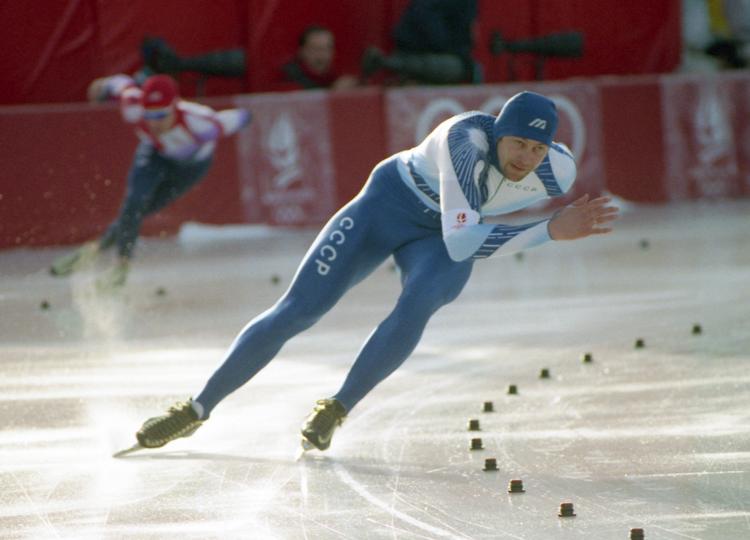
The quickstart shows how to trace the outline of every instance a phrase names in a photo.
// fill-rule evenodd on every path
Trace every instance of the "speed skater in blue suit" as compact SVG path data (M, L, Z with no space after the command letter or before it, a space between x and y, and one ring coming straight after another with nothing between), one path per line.
M147 420L136 435L140 447L154 448L195 432L224 398L248 382L276 356L286 341L313 326L347 292L392 255L401 275L401 292L392 310L367 338L339 390L333 396L319 400L301 427L303 448L328 449L334 432L348 414L370 391L402 365L418 344L428 322L435 312L458 297L469 279L476 260L496 255L506 255L553 241L573 240L609 232L619 212L608 197L589 198L586 194L544 220L518 225L484 223L484 217L510 213L548 198L559 197L569 191L577 174L574 156L564 144L552 141L559 121L554 101L538 93L520 92L507 101L497 117L480 112L462 113L442 122L419 145L389 157L375 167L360 193L329 220L308 250L288 289L274 305L249 322L231 345L222 363L194 397L171 407L165 414Z

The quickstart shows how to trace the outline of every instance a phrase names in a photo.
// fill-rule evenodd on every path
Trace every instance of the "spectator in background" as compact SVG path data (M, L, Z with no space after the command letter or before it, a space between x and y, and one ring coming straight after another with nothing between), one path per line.
M363 58L363 72L367 78L382 68L399 74L403 82L434 84L481 83L483 78L481 67L472 56L476 20L478 15L477 0L411 0L397 24L393 33L396 51L388 57L374 47L368 48Z
M230 109L217 112L206 106L182 100L179 95L177 84L168 75L155 75L147 78L140 89L129 75L119 74L94 80L88 87L88 99L92 102L119 100L123 121L133 125L140 140L128 175L126 194L118 216L100 239L88 242L78 249L55 260L50 269L53 275L66 276L90 262L101 252L117 246L117 262L106 275L99 279L97 285L106 289L123 285L126 280L130 262L143 219L169 205L205 177L210 168L217 140L235 133L250 122L250 112L243 109Z
M343 75L334 70L335 40L333 34L328 28L317 25L311 25L306 28L299 37L298 49L294 58L282 67L284 87L288 89L316 89L320 88L341 89L353 88L358 85L358 79L351 75Z

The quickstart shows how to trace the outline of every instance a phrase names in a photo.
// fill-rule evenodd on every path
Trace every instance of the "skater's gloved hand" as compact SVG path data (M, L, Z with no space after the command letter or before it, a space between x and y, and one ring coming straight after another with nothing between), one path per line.
M603 234L611 232L612 228L606 225L618 218L619 209L609 204L612 198L604 196L589 200L590 195L586 194L556 213L550 220L548 227L550 237L554 240L573 240L596 234Z

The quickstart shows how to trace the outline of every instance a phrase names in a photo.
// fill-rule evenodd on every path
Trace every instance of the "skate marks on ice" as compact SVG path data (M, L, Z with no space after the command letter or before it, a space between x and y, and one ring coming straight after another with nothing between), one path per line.
M370 507L366 521L380 532L375 536L405 534L415 538L447 538L455 540L465 540L473 537L464 535L461 530L473 524L458 519L459 528L448 521L456 521L456 516L445 516L443 511L432 512L424 507L418 508L423 501L418 500L411 504L403 499L397 504L406 503L403 509L396 508L395 498L399 498L398 485L404 468L408 467L412 476L416 478L422 478L426 472L417 464L405 465L391 459L387 447L395 436L398 427L402 428L411 416L418 413L428 402L418 398L425 393L438 392L456 383L449 378L427 388L422 388L398 393L384 400L372 403L363 414L348 420L337 431L331 448L325 452L321 452L303 438L295 456L299 466L301 502L306 507L311 497L309 485L334 474L341 486L337 491L349 489ZM340 443L357 425L372 436L366 447L376 451L377 457L368 456L360 458L342 457L357 448L354 444L346 445ZM367 486L371 481L360 482L354 476L364 476L369 479L378 478L387 478L396 485L386 496L375 495ZM420 401L422 405L413 406L394 417L391 410L400 410L403 403L414 403ZM378 432L376 437L368 427L370 420L385 429L385 433ZM317 513L313 511L302 511L301 516L303 523ZM448 365L443 359L432 359L432 367ZM383 424L378 417L384 412L389 418L389 424ZM349 526L336 532L349 539L346 531L352 530ZM324 520L316 519L315 526L325 526ZM521 538L514 535L502 534L500 538ZM383 512L377 517L370 516L375 509Z
M231 336L219 335L215 351L199 352L200 343L181 328L190 309L167 302L156 320L127 305L129 323L115 323L117 340L97 348L88 339L57 341L40 331L62 303L51 297L53 309L41 314L35 302L29 329L6 335L13 346L3 346L0 383L6 426L0 433L0 528L13 538L92 537L211 537L224 530L227 537L288 538L427 538L620 539L633 527L644 527L648 540L726 540L750 536L748 474L750 439L747 362L748 293L743 283L749 252L740 237L723 247L715 225L709 238L702 232L704 221L690 213L670 238L651 237L651 250L638 252L638 239L647 233L636 223L617 231L604 243L529 254L523 261L490 261L479 268L463 299L436 315L416 355L359 406L336 434L332 449L292 461L302 419L319 392L336 391L355 348L372 327L362 323L360 306L341 304L328 320L343 324L341 355L332 359L327 321L302 338L306 351L290 346L265 376L235 394L195 436L115 461L111 452L134 442L133 434L143 419L201 383L214 366ZM381 291L390 289L386 272L353 292L359 302L385 313L389 306ZM211 289L215 302L200 302L200 316L209 324L226 314L235 290ZM559 270L580 255L580 269L573 288L560 286ZM470 452L467 419L480 418L484 450ZM213 257L199 261L215 275L238 261ZM572 500L578 517L565 521L556 515L561 500ZM527 492L513 496L506 492L509 478L522 478ZM483 460L497 457L498 472L482 471ZM580 353L592 348L594 363L581 366ZM268 411L288 404L289 409L269 423ZM168 340L143 343L131 336L166 336ZM689 336L692 322L703 323L703 336ZM496 412L482 415L481 403L491 398ZM632 350L635 337L646 339L645 349ZM508 383L518 384L518 396L505 394ZM543 382L537 376L542 366L553 375ZM497 280L497 273L507 270L513 279ZM720 233L747 230L734 224ZM262 306L242 306L249 314Z
M338 429L330 451L311 454L298 466L290 461L289 450L298 436L299 419L292 414L273 429L286 438L262 453L276 459L256 457L260 448L255 438L268 435L239 436L238 420L268 419L267 410L245 406L241 412L223 411L213 432L222 438L213 454L210 433L174 442L173 448L137 453L127 459L131 481L122 482L122 472L111 477L111 516L121 518L120 504L168 508L170 513L194 505L194 482L203 502L239 497L259 510L246 520L238 517L242 505L218 506L273 538L309 531L309 538L324 538L323 530L344 538L359 538L357 530L370 530L372 539L398 533L408 538L624 538L630 526L643 526L649 539L709 539L742 538L747 516L741 494L748 475L732 474L749 459L740 449L747 419L736 391L749 385L742 362L669 354L651 348L646 354L617 351L596 351L594 364L581 367L576 350L523 349L499 346L475 351L460 348L424 349ZM474 415L481 420L485 451L469 453L466 420ZM555 513L563 499L573 499L578 517L565 523ZM510 477L524 478L526 494L509 496L504 490ZM280 388L297 366L277 370L268 388ZM498 457L499 472L481 472L483 458ZM496 413L482 415L479 408L484 398L495 400ZM550 367L554 377L543 382L535 377L541 364ZM508 382L519 382L519 396L508 396L503 392ZM110 414L93 422L126 425ZM289 408L303 413L310 404L304 398ZM186 523L181 531L196 534L202 525ZM149 493L148 478L158 478L159 490ZM264 398L255 387L244 403ZM286 519L268 523L270 509ZM164 370L163 378L178 368L176 364ZM333 370L323 378L336 383ZM221 519L212 513L200 519ZM69 530L57 523L60 533Z
M441 398L422 400L406 393L395 397L394 408L373 404L363 410L362 418L354 417L338 436L338 451L348 454L371 442L373 425L380 426L375 452L384 470L379 478L363 478L342 464L333 465L341 481L372 504L404 513L415 507L421 523L464 537L490 537L545 538L622 538L631 527L645 527L648 538L716 540L746 535L750 516L742 495L749 473L736 466L744 454L724 451L748 439L749 424L734 390L750 383L739 363L727 377L707 377L696 369L686 382L675 379L648 391L640 381L617 381L632 376L632 363L603 362L610 366L578 371L575 353L568 351L568 370L576 374L573 378L560 377L552 383L527 380L519 397L498 397L502 390L478 383L459 384ZM482 418L485 451L468 453L469 435L456 426L466 424L454 414L461 407L467 416ZM466 410L466 400L477 394L492 395L502 404L494 415L477 416L481 400L474 399L475 410ZM415 493L398 471L421 457L421 486ZM561 521L554 513L562 500L573 499L579 517L569 522ZM521 497L504 493L509 478L524 477L527 492ZM499 473L480 472L482 457L498 457ZM612 406L602 411L599 395L612 382ZM710 394L722 392L722 385L734 397L734 408L727 408L727 399ZM443 424L428 427L420 422L421 415ZM465 499L452 501L451 491L461 493ZM489 369L483 374L486 381L498 375ZM679 366L680 358L664 359L666 363ZM553 372L563 373L565 365L556 363ZM431 395L433 388L422 388L422 395ZM683 367L690 373L690 362L682 361ZM446 428L445 422L453 420L454 429ZM419 444L432 452L419 452ZM673 469L673 473L650 473Z
M407 532L394 526L393 520L399 520L431 535L439 538L462 539L470 538L455 531L451 531L422 521L403 511L396 509L393 503L389 503L374 496L371 492L366 489L365 485L355 480L343 465L336 463L333 468L341 481L370 504L384 511L392 517L391 526L395 531L400 529L403 532ZM508 534L508 538L520 538Z
M384 513L378 517L368 516L367 521L379 532L374 536L404 534L417 538L448 538L456 540L472 539L464 531L477 528L477 524L460 518L455 512L447 513L422 498L411 499L408 493L399 493L399 486L403 474L419 482L431 473L424 471L423 463L403 464L403 450L409 443L408 438L401 442L401 454L394 459L388 448L412 417L429 405L430 400L419 399L426 394L438 394L451 386L456 387L456 381L450 376L434 382L428 387L404 391L373 403L360 415L348 420L337 430L332 447L324 453L305 451L300 462L300 487L304 502L310 498L308 485L316 479L310 479L311 473L323 470L333 472L344 488L348 488L370 506L369 515L376 509ZM341 439L351 439L346 433L358 432L370 433L364 447L375 451L377 457L343 458L336 456L361 451L362 439L346 445ZM367 486L378 483L377 479L387 479L389 486L385 488L384 495L377 495ZM427 370L453 365L441 358L432 358ZM495 538L522 538L511 534L495 531ZM381 427L374 436L371 422ZM474 369L468 371L468 375L476 375L480 370ZM484 536L494 529L487 527L482 531ZM383 423L381 415L388 417L388 423ZM361 482L354 477L364 476L366 480ZM415 404L404 409L404 403Z
M486 508L478 509L476 503L478 495L492 495L491 490L472 483L475 479L471 457L462 443L457 453L457 445L447 439L465 438L460 428L453 430L445 425L434 425L446 421L446 415L435 416L431 410L452 394L456 398L471 390L470 385L444 373L429 385L397 393L386 399L371 403L359 416L355 416L338 436L339 453L361 452L363 447L371 449L375 455L363 456L361 461L371 464L372 472L358 464L347 466L347 460L332 458L332 468L341 482L371 506L382 511L386 516L368 519L384 535L401 533L413 538L448 538L453 539L494 538L527 539L493 523L499 516L495 508L481 517ZM448 373L456 363L441 358L431 358L426 369L410 373L410 377L423 377L442 363ZM486 367L462 365L462 372L471 379L485 375ZM430 419L416 427L421 414ZM452 492L458 498L450 502L444 499ZM373 434L372 425L380 426L377 435ZM461 407L455 398L450 408Z
M395 531L415 537L476 538L622 538L631 526L645 527L649 539L719 539L742 536L748 518L741 495L748 476L736 467L746 456L732 447L741 444L747 420L736 392L750 383L739 362L649 350L647 354L618 351L597 351L593 365L581 367L576 350L496 348L478 352L444 349L439 356L420 354L409 367L343 424L329 452L309 454L299 465L298 527L311 531L334 530L343 537L357 538L353 522L338 519L342 514L365 515L373 537ZM279 463L285 474L273 473L260 464L259 472L280 496L296 486L287 464ZM480 417L485 448L481 453L468 452L467 417ZM565 523L555 514L560 501L572 498L579 517ZM505 486L511 477L523 477L527 492L521 497L506 495ZM483 457L497 456L500 471L488 474L480 470ZM479 410L483 398L494 398L497 412L482 416ZM148 454L148 459L204 459L190 451L185 456ZM553 377L545 382L535 378L542 361L552 369ZM298 437L298 419L277 429L289 432L288 440ZM323 495L345 500L335 509L317 502ZM182 441L183 448L204 448L207 441L193 438ZM507 381L519 382L519 396L504 395ZM278 532L300 530L287 523L268 530ZM295 512L293 503L285 505L284 513ZM223 462L222 453L205 459ZM276 484L282 479L289 489L284 490Z

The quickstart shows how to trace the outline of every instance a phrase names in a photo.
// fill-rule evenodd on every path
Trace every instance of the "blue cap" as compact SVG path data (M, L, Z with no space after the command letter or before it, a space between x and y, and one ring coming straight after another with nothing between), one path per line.
M551 144L558 125L558 117L556 107L553 101L542 95L528 91L524 91L511 97L505 104L495 120L493 128L494 139L496 145L499 138L509 135L535 140L547 145Z

